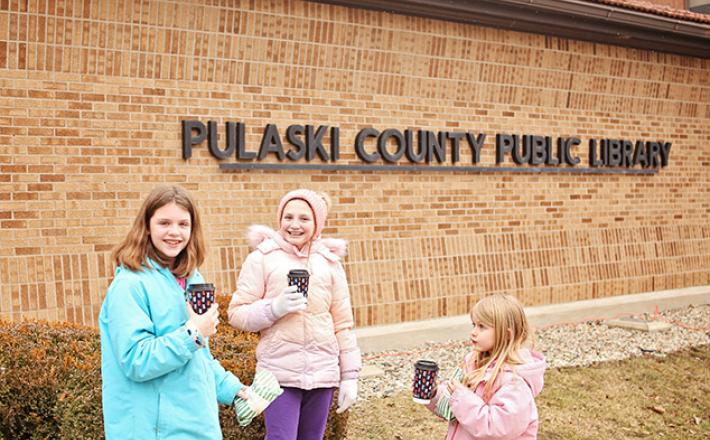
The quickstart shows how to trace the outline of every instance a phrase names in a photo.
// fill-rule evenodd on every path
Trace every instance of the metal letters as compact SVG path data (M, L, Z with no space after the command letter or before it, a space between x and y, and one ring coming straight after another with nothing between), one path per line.
M389 128L381 131L371 127L361 129L354 138L353 151L366 166L346 165L334 165L340 158L339 127L304 125L290 125L283 132L274 124L267 124L264 128L258 151L250 150L245 143L246 124L239 122L225 122L225 147L220 149L217 122L208 120L207 125L197 120L182 120L182 144L183 160L192 157L192 149L207 140L208 150L212 156L221 161L234 157L238 163L219 165L224 169L286 168L291 169L399 169L467 171L495 170L508 171L517 169L504 164L511 160L523 172L589 172L598 174L603 168L605 173L650 174L669 164L671 142L603 138L588 140L588 168L573 168L581 163L578 150L583 140L576 137L558 137L524 134L496 133L495 138L495 167L480 166L481 151L487 138L485 133L418 130ZM460 165L462 148L470 153L471 163ZM258 164L269 158L277 159L278 164L270 163ZM318 162L303 168L302 162Z

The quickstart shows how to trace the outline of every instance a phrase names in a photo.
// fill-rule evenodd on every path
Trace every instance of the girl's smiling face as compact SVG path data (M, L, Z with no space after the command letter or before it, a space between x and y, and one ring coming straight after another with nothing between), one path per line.
M279 228L279 232L287 242L293 245L300 250L312 240L315 229L315 223L313 213L308 203L303 200L295 199L287 203L284 207Z
M172 263L179 254L188 244L191 234L191 217L189 212L175 203L171 202L156 210L150 220L149 231L149 235L155 249Z
M470 335L473 347L474 350L478 352L489 352L493 349L495 342L495 332L493 327L485 323L472 319L473 328Z

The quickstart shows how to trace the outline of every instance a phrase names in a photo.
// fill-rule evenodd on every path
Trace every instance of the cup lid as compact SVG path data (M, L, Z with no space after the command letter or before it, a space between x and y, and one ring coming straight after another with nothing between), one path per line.
M214 290L215 286L211 283L199 283L197 284L190 284L187 289L190 290Z
M415 364L415 368L425 370L433 371L437 371L439 368L436 362L429 360L418 360Z
M310 275L308 271L304 269L293 269L289 271L288 276L293 277L309 277L309 275Z

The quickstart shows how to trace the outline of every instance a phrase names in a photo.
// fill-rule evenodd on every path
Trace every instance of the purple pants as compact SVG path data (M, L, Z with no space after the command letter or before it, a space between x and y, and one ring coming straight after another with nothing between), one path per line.
M266 435L265 440L322 440L325 430L329 408L331 403L335 388L320 388L309 390L304 390L299 388L283 387L284 392L268 406L264 413L266 429Z

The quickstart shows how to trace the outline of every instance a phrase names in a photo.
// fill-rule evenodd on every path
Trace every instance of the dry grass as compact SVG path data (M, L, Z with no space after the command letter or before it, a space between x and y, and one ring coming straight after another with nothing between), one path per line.
M595 439L666 439L681 440L710 438L710 345L674 353L664 358L650 356L600 364L585 368L569 368L549 370L545 377L545 388L537 400L541 421L539 440ZM352 440L421 440L444 439L447 425L418 404L413 403L407 391L388 398L376 399L357 406L350 415L347 439Z

